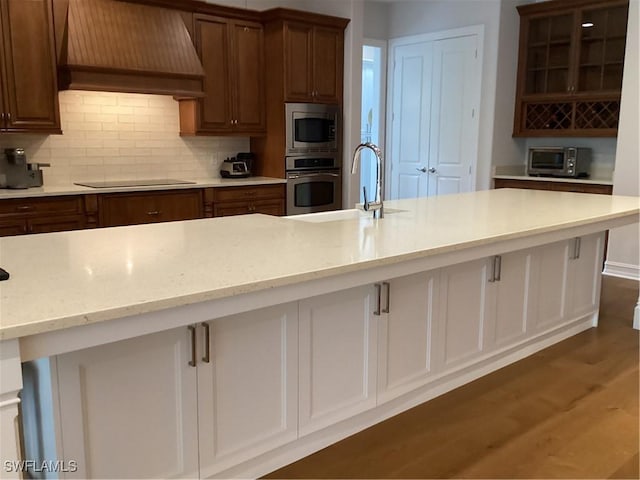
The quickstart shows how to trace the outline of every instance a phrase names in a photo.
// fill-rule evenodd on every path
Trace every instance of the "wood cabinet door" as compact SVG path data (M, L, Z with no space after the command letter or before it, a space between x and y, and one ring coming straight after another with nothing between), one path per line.
M299 302L299 392L299 434L304 435L341 421L375 406L376 401L377 353L377 324L373 313L374 289L371 285L306 299Z
M284 91L285 101L294 102L311 102L314 100L312 94L314 89L313 80L313 47L312 43L313 35L313 27L309 24L286 22L284 28L285 48L285 80Z
M285 206L283 198L282 200L262 200L253 202L254 209L253 213L258 213L275 216L281 216L285 214Z
M323 103L340 103L342 98L343 64L344 50L343 43L343 32L338 29L314 26L313 47L313 101Z
M4 51L4 83L6 96L3 109L6 128L10 131L36 131L60 133L60 124L57 88L57 75L53 39L51 2L47 0L2 0L0 9L2 20L2 47Z
M438 297L438 272L427 272L394 279L381 285L382 308L389 311L380 315L378 359L378 404L390 400L425 384L433 370L432 348L435 336L435 327Z
M204 83L205 97L198 100L198 118L196 123L198 131L221 132L232 131L232 105L230 79L230 64L229 53L230 49L229 20L222 18L200 15L195 15L195 30L197 50L201 60L205 74Z
M187 190L183 191L174 191L166 192L109 194L101 195L99 199L100 226L104 227L152 223L171 221L176 221L202 218L203 203L201 190Z
M57 365L59 417L58 427L64 442L58 447L59 458L77 460L79 469L74 474L65 474L67 478L198 478L198 426L196 368L188 364L192 357L190 331L184 327L56 356Z
M28 227L25 218L14 218L12 219L4 219L0 220L0 237L9 236L20 235L28 233Z
M259 133L264 132L266 127L264 88L264 58L263 49L264 42L262 25L257 23L236 21L230 26L231 44L230 62L232 66L230 84L232 88L232 97L234 105L233 112L233 127L236 132Z
M297 438L297 394L298 390L297 323L297 303L290 303L215 320L199 327L205 343L198 360L198 407L200 462L201 478L208 478L217 473Z
M85 228L85 216L70 215L70 216L35 217L28 219L27 224L29 233L45 233L76 230Z

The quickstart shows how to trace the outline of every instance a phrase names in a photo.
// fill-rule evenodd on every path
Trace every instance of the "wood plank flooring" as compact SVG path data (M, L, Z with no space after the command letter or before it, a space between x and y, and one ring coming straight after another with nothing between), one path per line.
M368 429L271 474L268 478L639 478L639 333L631 327L634 307L638 298L638 283L604 276L599 328L589 330Z

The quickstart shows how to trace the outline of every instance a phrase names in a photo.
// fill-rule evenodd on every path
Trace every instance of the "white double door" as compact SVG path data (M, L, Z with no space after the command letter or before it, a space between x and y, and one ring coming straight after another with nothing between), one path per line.
M390 44L390 111L387 172L387 185L388 199L411 198L472 191L475 185L473 180L478 148L478 109L480 102L482 27L470 27L460 30L394 39Z

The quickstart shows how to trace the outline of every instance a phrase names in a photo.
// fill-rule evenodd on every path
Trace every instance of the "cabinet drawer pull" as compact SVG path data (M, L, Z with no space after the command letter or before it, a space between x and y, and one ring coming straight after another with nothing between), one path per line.
M386 301L385 308L380 311L383 313L389 313L390 311L390 283L388 282L383 282L382 285L387 288L386 289Z
M196 327L194 326L188 326L189 332L190 330L191 340L191 359L188 363L188 365L192 367L196 367L196 361L197 363L196 354Z
M210 363L211 356L210 355L210 326L208 323L204 322L202 324L205 334L205 351L202 360L205 363Z
M381 284L376 283L374 286L375 286L376 292L376 308L373 313L374 315L379 316L380 316L381 312Z
M494 266L495 264L494 271L495 279L496 283L501 281L501 255L498 255L494 257Z
M152 216L156 216L160 214L162 212L155 210L157 211L151 211L147 212L147 215Z
M18 211L29 211L33 210L34 207L29 205L19 205L21 206L17 206L16 209Z

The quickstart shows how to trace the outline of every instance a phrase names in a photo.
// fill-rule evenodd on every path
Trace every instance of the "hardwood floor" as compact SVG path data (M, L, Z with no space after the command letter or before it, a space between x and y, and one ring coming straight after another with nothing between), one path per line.
M271 474L268 478L639 478L639 333L631 327L634 306L638 298L638 283L604 276L599 328L589 330L368 429Z

